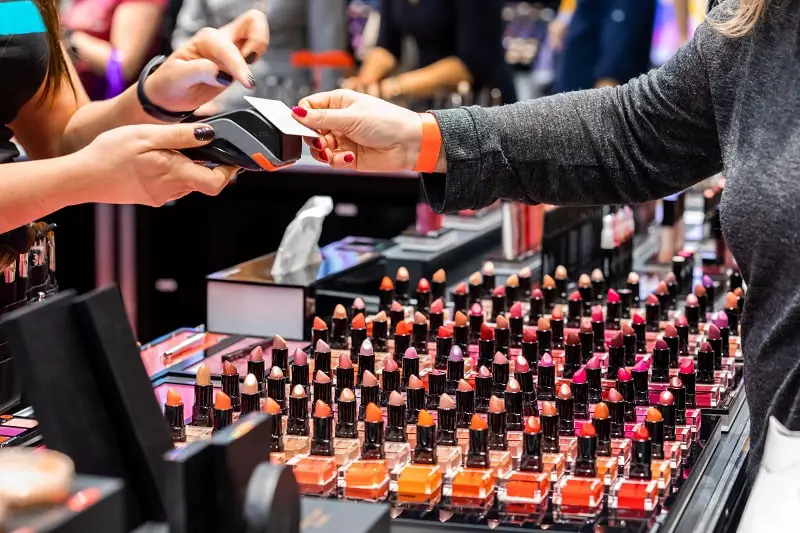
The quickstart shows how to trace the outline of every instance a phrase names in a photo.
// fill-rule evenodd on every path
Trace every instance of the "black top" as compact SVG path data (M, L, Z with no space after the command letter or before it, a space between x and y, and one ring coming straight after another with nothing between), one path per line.
M424 67L450 56L456 56L462 60L472 74L476 88L497 89L502 91L504 102L509 103L516 100L511 70L505 61L505 54L502 42L504 27L501 15L504 0L382 0L380 31L377 45L391 52L397 58L401 57L402 40L405 35L413 37L417 43L420 67Z
M45 26L37 7L31 0L0 0L0 74L0 141L0 164L9 162L19 155L17 148L10 140L13 134L8 125L16 116L24 104L34 97L45 78L49 57L49 51Z

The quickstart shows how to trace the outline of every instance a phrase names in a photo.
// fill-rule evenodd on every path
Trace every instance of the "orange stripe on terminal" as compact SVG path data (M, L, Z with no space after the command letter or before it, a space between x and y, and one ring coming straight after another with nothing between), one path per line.
M292 163L288 163L281 165L275 165L270 162L263 154L259 153L255 153L250 156L263 170L269 171L274 171L282 169L292 165Z

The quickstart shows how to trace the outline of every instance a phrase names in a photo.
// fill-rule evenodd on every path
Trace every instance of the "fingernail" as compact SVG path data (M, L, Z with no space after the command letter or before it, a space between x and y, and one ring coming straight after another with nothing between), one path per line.
M230 85L233 81L233 76L221 70L216 77L217 82L225 86Z
M314 149L321 150L323 149L321 141L318 139L314 139L313 142Z
M320 152L320 157L323 161L327 162L328 161L328 157L325 151L321 151L323 152Z
M206 125L195 127L194 132L194 137L199 141L209 141L215 139L215 132L212 126Z
M245 60L247 64L251 64L256 60L257 56L258 55L254 52L252 52L246 56Z
M302 118L306 117L308 112L305 108L298 106L294 106L292 109L293 113L297 115Z
M253 75L252 74L248 74L247 79L249 88L252 89L256 87L257 86L256 81Z
M351 163L354 161L354 157L353 154L346 154L344 157L344 161L347 163Z

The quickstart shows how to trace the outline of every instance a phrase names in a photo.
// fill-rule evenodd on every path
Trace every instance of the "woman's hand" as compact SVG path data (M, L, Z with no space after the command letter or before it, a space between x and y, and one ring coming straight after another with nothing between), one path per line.
M322 138L306 140L315 159L328 163L335 168L352 168L362 171L393 171L413 169L418 158L422 135L421 119L418 114L375 97L348 90L336 90L310 96L300 101L298 106L293 108L295 118L305 125L322 133Z
M255 81L248 65L264 53L269 41L269 30L266 17L262 12L252 9L219 29L204 28L184 45L172 53L169 57L146 82L145 93L153 103L164 109L175 112L191 111L210 101L235 80L248 89L255 88Z
M150 206L159 206L195 191L210 195L218 195L239 170L235 167L221 166L211 169L194 162L174 150L205 145L214 138L213 128L207 125L186 123L173 125L147 125L127 126L110 130L100 135L89 145L75 154L86 168L85 183L77 184L83 191L81 197L91 198L93 202L120 204L138 204Z

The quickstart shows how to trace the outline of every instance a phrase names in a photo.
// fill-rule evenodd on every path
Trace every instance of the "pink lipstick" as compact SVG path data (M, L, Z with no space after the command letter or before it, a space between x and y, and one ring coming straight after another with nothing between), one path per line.
M622 314L621 296L614 288L608 290L606 301L606 327L610 330L618 330L620 326L620 321Z
M594 349L601 353L605 351L605 321L602 307L600 305L596 305L592 308L591 317L591 322L594 335L595 344Z
M491 296L492 309L491 318L492 322L496 321L497 317L505 313L506 311L506 290L504 286L500 285L493 289Z
M444 323L444 299L438 298L431 304L428 315L428 340L434 342L439 331L439 328L443 327ZM449 346L445 353L449 352Z
M686 425L686 392L682 382L678 377L672 377L667 390L673 395L676 413L676 425Z
M488 409L489 400L492 394L492 375L486 366L480 366L478 373L474 378L475 386L475 404L474 411L477 413L486 413Z
M509 313L510 345L511 347L518 348L521 346L524 323L522 304L521 302L514 302L511 306Z
M364 373L368 371L375 375L375 356L373 347L371 341L365 338L365 340L360 344L360 348L358 352L358 369L357 382L360 383L363 378ZM350 351L354 353L355 347Z
M635 390L631 374L624 368L619 368L617 375L617 389L622 395L624 402L625 422L636 422L634 397L635 399Z
M660 339L655 342L652 357L652 381L655 383L664 383L668 382L669 376L670 351L668 346L664 339Z
M538 366L538 386L537 390L539 399L543 401L553 401L555 398L555 366L552 358L549 353L545 353L540 360Z
M632 378L634 390L634 405L639 406L645 406L649 405L649 385L648 381L649 375L649 369L646 361L644 359L636 363L632 369Z
M469 321L470 343L477 343L480 337L482 327L484 324L484 318L483 309L480 304L477 302L472 304L469 313Z
M483 265L481 271L483 278L483 286L485 294L489 294L495 289L496 285L496 271L494 263L490 261L486 261Z
M534 384L533 375L528 361L523 354L519 354L515 361L515 377L521 391L522 396L523 416L533 416L538 414L538 407Z
M632 329L634 330L636 338L636 353L643 354L647 353L646 338L646 322L642 314L634 313L632 317Z
M507 358L503 353L498 351L494 356L492 363L493 394L501 398L503 397L509 377L509 364Z
M292 387L298 384L303 385L307 390L309 385L309 367L307 359L307 355L303 350L298 348L295 351L293 355L293 361L291 367L292 371L291 378L291 383ZM324 374L326 375L330 378L329 374Z
M392 356L385 358L381 376L382 382L382 395L380 405L385 406L387 405L390 394L394 391L401 391L401 377L399 367Z
M544 310L545 306L544 301L544 295L542 290L537 288L531 291L529 302L529 321L533 323L544 315Z
M601 382L601 366L599 357L593 356L587 363L585 367L586 373L586 378L588 393L588 402L591 404L598 404L601 400L602 389Z
M702 284L705 289L707 297L707 307L706 312L713 312L715 303L715 285L711 277L705 274L702 279Z
M695 408L696 404L696 379L694 363L692 359L686 359L681 362L678 375L680 380L684 387L686 394L686 408Z
M587 372L585 368L581 366L575 373L572 378L572 384L571 388L574 399L574 417L583 420L588 419L588 395Z
M419 357L417 351L412 346L405 351L402 359L403 379L403 389L407 388L411 377L419 375L420 371Z

